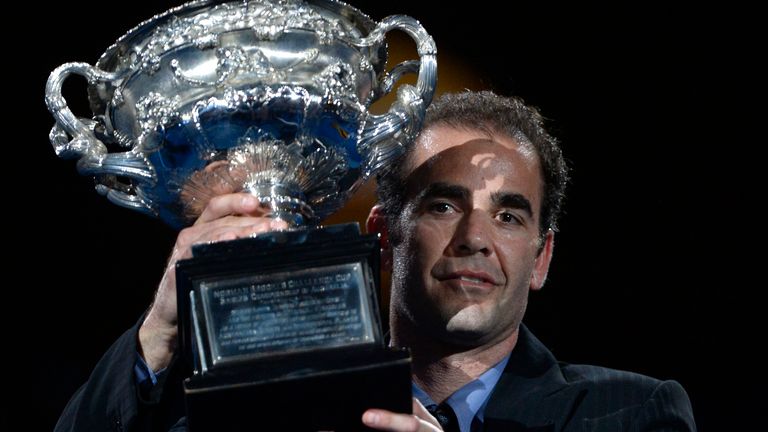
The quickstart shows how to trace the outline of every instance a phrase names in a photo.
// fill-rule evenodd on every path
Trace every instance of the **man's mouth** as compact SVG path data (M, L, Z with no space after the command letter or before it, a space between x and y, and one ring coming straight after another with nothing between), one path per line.
M468 276L463 276L463 275L458 278L459 279L465 281L473 282L478 283L486 283L486 280L485 280L481 278L472 277Z
M471 285L488 286L494 286L499 284L495 279L488 274L484 272L465 270L450 273L442 278L438 278L444 281L456 281L466 283Z

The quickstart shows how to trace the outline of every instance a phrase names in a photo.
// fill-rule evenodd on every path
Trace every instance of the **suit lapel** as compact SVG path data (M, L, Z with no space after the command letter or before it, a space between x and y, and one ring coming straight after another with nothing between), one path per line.
M553 355L525 326L521 324L518 341L510 356L509 361L491 395L485 410L483 430L489 432L538 432L561 431L569 421L572 414L585 395L582 390L568 385Z

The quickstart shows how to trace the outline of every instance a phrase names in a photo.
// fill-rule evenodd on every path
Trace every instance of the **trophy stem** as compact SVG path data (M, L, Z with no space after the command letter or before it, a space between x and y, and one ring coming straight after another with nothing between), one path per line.
M295 198L280 196L275 197L273 196L266 197L262 196L257 196L261 205L268 204L272 209L267 216L272 218L281 220L287 223L289 229L296 228L305 228L317 225L317 221L311 208L304 202Z
M290 229L317 225L321 219L307 202L306 189L318 191L309 174L318 171L318 165L309 163L299 156L286 150L286 145L267 144L263 143L257 144L250 143L237 147L228 154L226 159L209 163L204 169L196 172L187 180L182 188L181 196L185 209L185 216L188 221L196 220L213 197L224 194L243 192L251 194L258 199L261 206L269 208L268 216L286 221ZM327 161L336 162L332 157L327 157ZM333 169L337 167L329 162Z
M268 216L277 219L285 221L289 228L298 228L316 225L317 221L314 213L310 206L302 199L300 198L303 194L295 189L284 185L255 185L246 187L245 191L257 197L261 204L269 206L271 210Z

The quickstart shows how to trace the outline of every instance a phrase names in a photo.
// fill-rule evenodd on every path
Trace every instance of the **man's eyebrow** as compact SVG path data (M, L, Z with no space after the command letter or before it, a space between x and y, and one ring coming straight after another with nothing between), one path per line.
M468 188L462 186L441 182L436 182L428 185L420 195L419 193L418 201L423 201L430 198L438 197L461 200L469 200L471 194Z
M496 192L491 195L492 202L498 207L504 207L518 209L525 211L529 217L533 217L532 207L529 200L524 196L518 193L500 192Z

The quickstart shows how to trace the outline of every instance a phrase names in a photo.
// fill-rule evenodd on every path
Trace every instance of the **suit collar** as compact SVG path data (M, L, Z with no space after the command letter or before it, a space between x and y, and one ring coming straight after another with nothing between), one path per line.
M577 395L577 389L568 385L552 353L529 331L525 325L521 324L517 342L510 356L509 362L491 395L485 411L485 431L516 431L525 432L562 430L583 395Z

